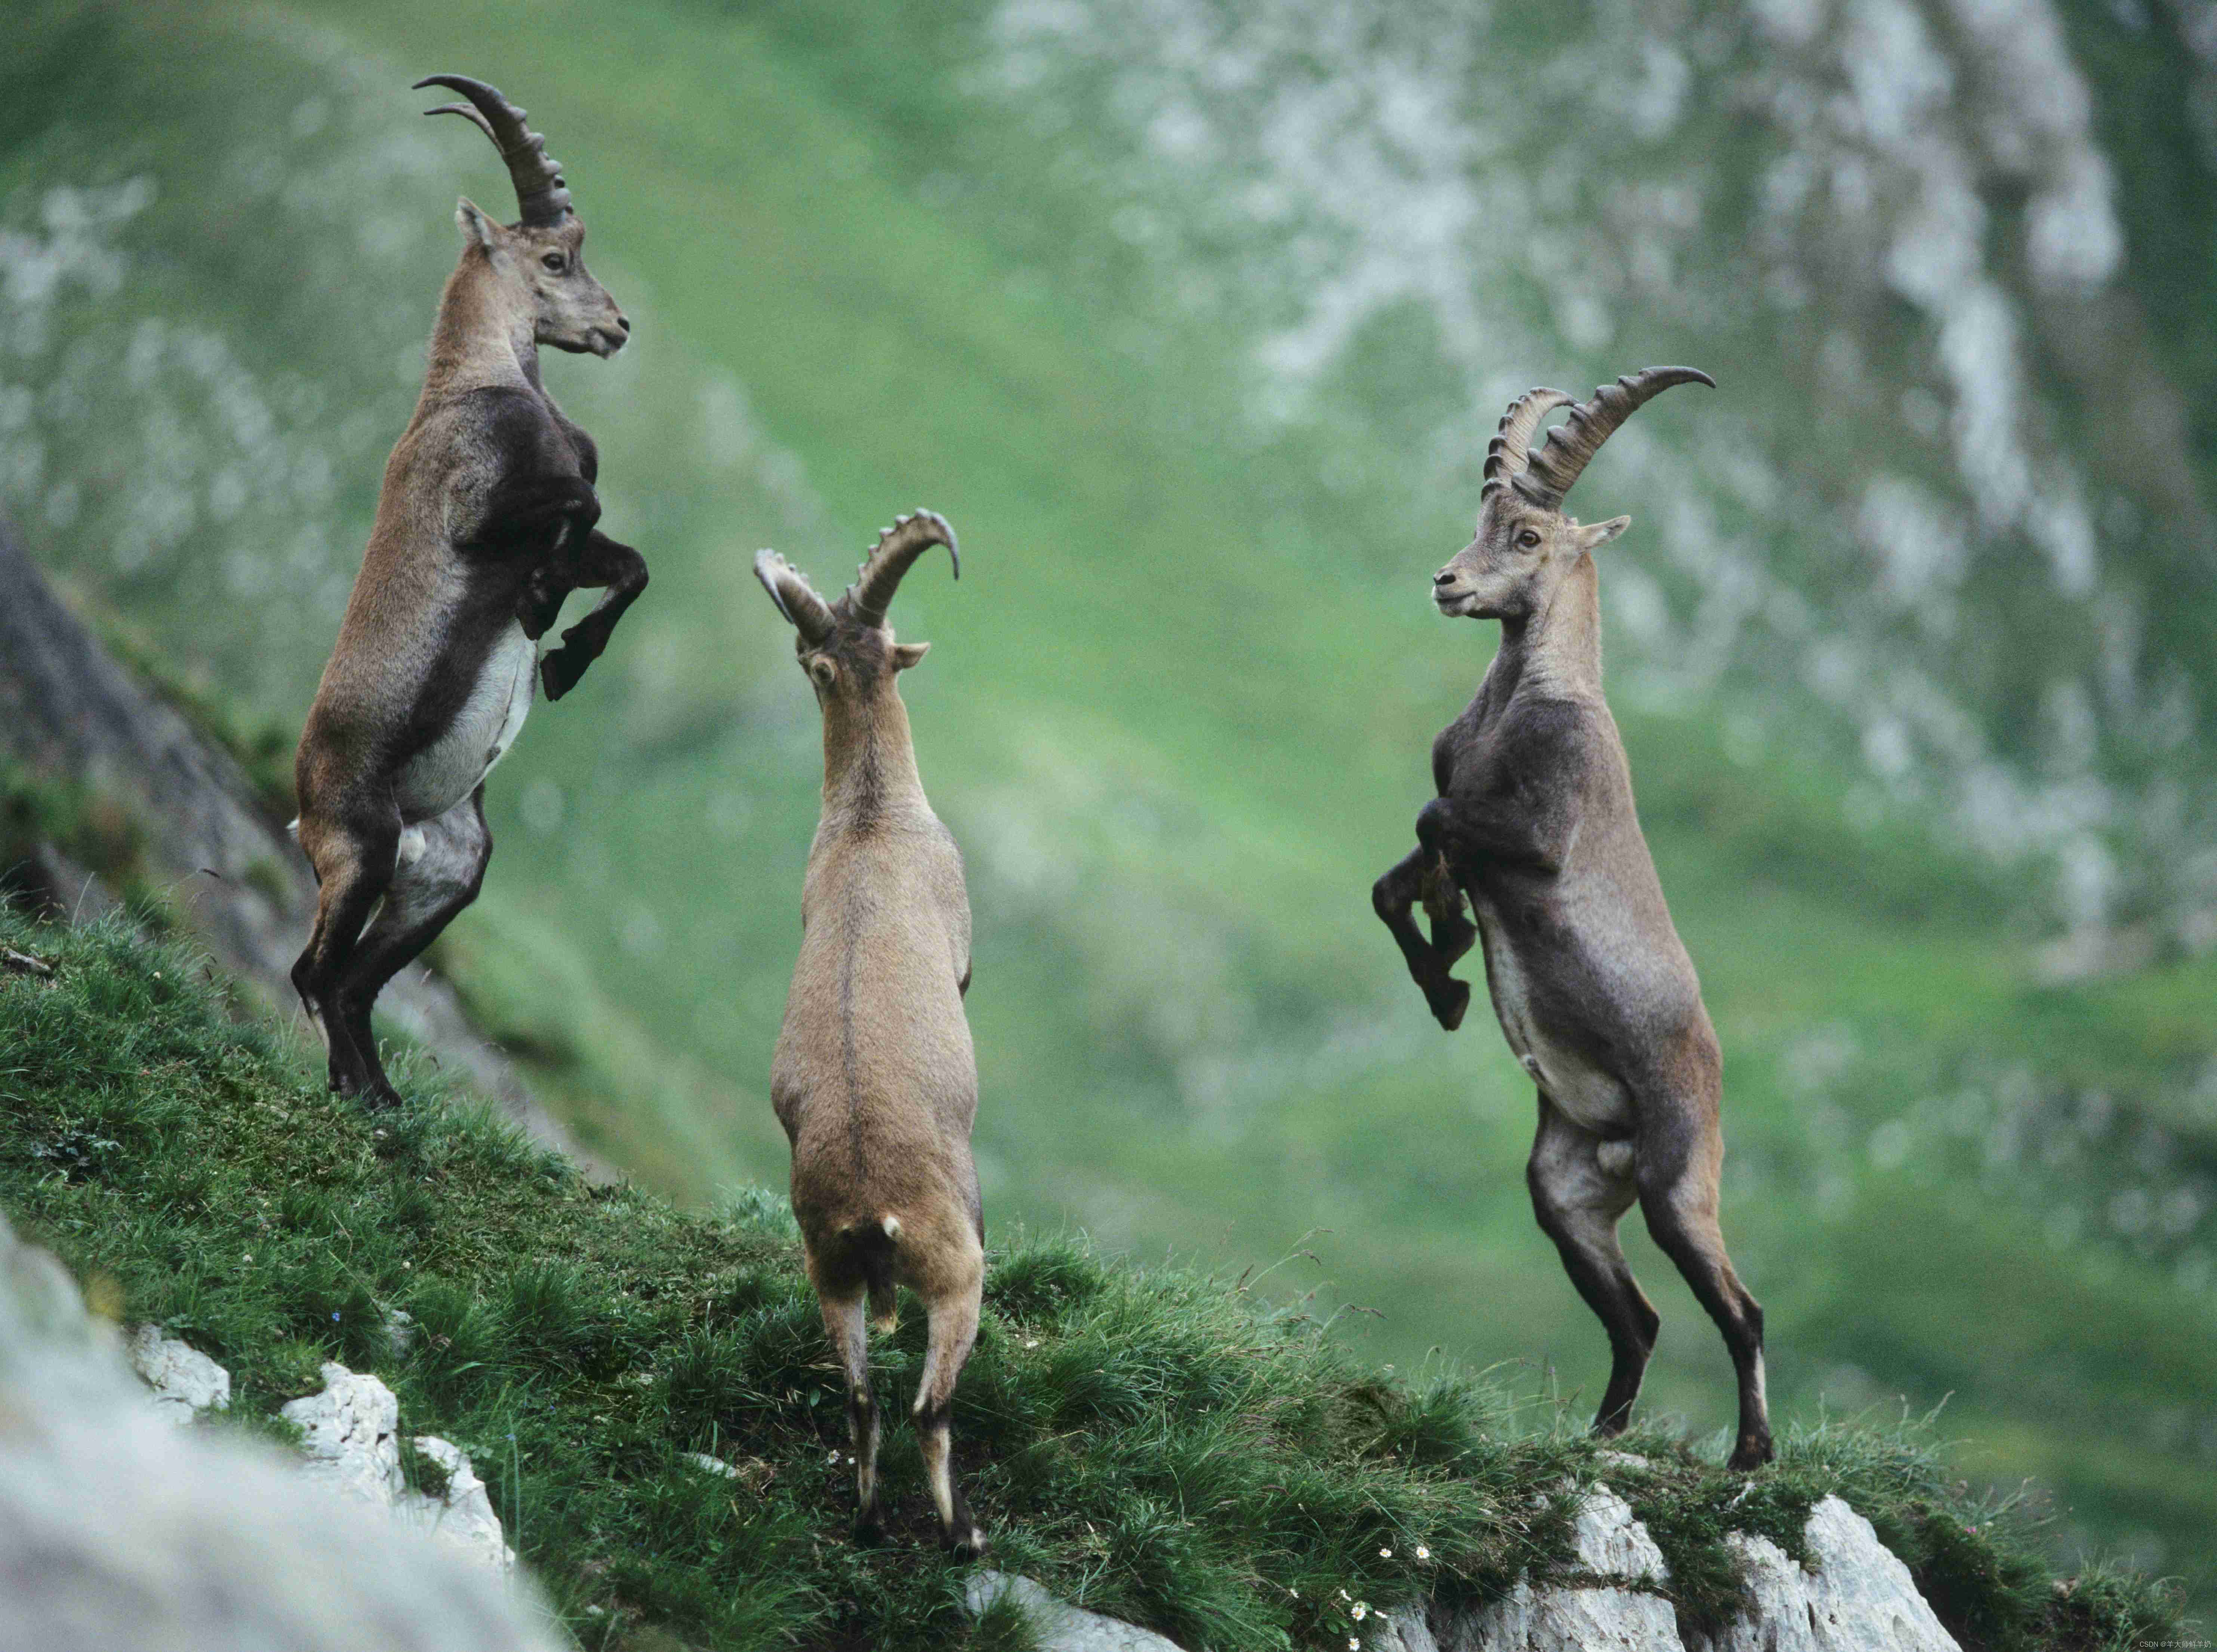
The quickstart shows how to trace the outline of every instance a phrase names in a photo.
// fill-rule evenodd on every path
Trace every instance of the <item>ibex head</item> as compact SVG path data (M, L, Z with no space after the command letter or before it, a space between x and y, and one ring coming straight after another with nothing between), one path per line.
M458 203L457 220L469 244L482 249L505 298L531 315L534 342L573 353L612 356L629 337L630 324L607 290L586 270L582 254L585 230L573 212L559 164L546 155L544 137L528 129L524 113L487 83L457 75L434 75L415 83L417 89L436 84L460 92L467 101L442 105L425 113L462 115L485 132L501 152L519 198L520 219L515 225L500 225L466 197Z
M755 572L781 613L794 628L796 654L822 705L864 703L889 690L895 674L921 662L929 644L897 642L886 619L887 609L904 576L927 548L936 544L947 546L959 579L959 552L954 531L938 513L921 509L884 530L859 569L855 581L838 600L827 605L783 556L765 548L755 557Z
M1446 615L1520 621L1547 609L1560 581L1582 558L1630 526L1628 515L1585 526L1562 512L1564 498L1600 447L1638 408L1668 387L1693 381L1715 387L1708 374L1689 367L1663 366L1621 378L1581 404L1560 391L1538 387L1511 401L1489 447L1474 539L1433 576L1433 600ZM1536 452L1530 447L1544 418L1567 404L1572 413Z

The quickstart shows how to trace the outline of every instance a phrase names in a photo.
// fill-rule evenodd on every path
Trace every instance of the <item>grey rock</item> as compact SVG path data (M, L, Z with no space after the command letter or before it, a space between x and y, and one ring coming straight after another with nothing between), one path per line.
M290 1401L281 1409L281 1415L300 1429L306 1472L355 1499L388 1510L406 1489L399 1464L397 1396L375 1376L358 1375L337 1362L326 1362L320 1369L325 1387L319 1393Z
M1011 1597L1023 1608L1037 1635L1043 1652L1182 1652L1176 1644L1157 1634L1114 1618L1072 1606L1056 1600L1042 1585L1027 1576L980 1569L966 1583L966 1600L973 1616L1003 1596Z
M131 1333L125 1347L133 1369L152 1391L151 1399L157 1414L176 1427L189 1424L204 1410L229 1409L232 1380L225 1368L181 1340L163 1337L157 1327L142 1324Z
M1574 1563L1579 1569L1621 1583L1571 1587L1520 1581L1508 1596L1479 1610L1425 1619L1406 1609L1387 1619L1407 1652L1420 1652L1416 1632L1421 1629L1440 1652L1600 1652L1636 1649L1642 1652L1683 1652L1670 1602L1642 1587L1666 1582L1669 1571L1659 1550L1626 1502L1605 1485L1596 1484L1585 1494L1574 1524Z
M398 1523L424 1532L453 1555L497 1571L506 1571L516 1562L485 1490L467 1456L450 1442L434 1436L415 1436L410 1443L447 1472L448 1486L439 1496L409 1489L401 1465L398 1396L374 1375L355 1373L335 1361L320 1368L325 1386L319 1393L289 1402L280 1413L301 1429L305 1470L356 1501L388 1512Z
M466 1453L448 1441L435 1436L416 1436L411 1442L417 1451L440 1465L448 1477L444 1492L436 1497L423 1492L407 1492L395 1501L395 1513L403 1521L428 1532L441 1545L473 1564L503 1574L516 1564L515 1552L505 1544L503 1527L491 1504L487 1489Z
M569 1641L551 1630L529 1587L492 1580L392 1522L314 1488L279 1453L209 1430L176 1428L157 1414L104 1328L87 1314L69 1273L48 1253L19 1243L0 1220L0 1413L8 1421L0 1465L0 1642L53 1652L552 1652Z
M1880 1544L1871 1524L1837 1497L1826 1497L1813 1507L1804 1532L1810 1564L1798 1564L1767 1539L1735 1533L1726 1539L1745 1562L1753 1600L1752 1608L1712 1641L1698 1641L1694 1652L1960 1652L1957 1645L1917 1590L1906 1566Z

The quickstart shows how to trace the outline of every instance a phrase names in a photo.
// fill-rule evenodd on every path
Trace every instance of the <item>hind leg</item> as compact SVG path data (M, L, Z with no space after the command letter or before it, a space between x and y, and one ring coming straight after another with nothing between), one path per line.
M291 977L302 1002L322 1032L328 1050L330 1088L352 1096L385 1085L372 1048L361 1047L344 1013L341 984L355 956L365 923L392 881L400 826L391 804L329 814L303 809L299 839L319 883L318 907L307 945L292 968Z
M1572 1121L1542 1093L1539 1097L1540 1121L1528 1168L1528 1182L1539 1225L1556 1244L1566 1272L1582 1298L1604 1324L1613 1353L1610 1378L1593 1426L1595 1433L1612 1437L1625 1429L1659 1328L1659 1317L1632 1274L1618 1239L1618 1223L1637 1195L1625 1144L1605 1141Z
M1774 1451L1768 1417L1763 1342L1763 1311L1736 1276L1726 1249L1718 1217L1718 1198L1723 1147L1715 1107L1649 1109L1640 1141L1637 1172L1640 1201L1652 1236L1674 1262L1722 1335L1736 1369L1739 1406L1738 1434L1728 1467L1750 1470L1772 1460Z
M371 1025L374 1001L390 979L415 959L479 892L492 845L484 818L482 785L471 797L435 818L400 833L395 869L378 915L361 938L337 986L337 1008L373 1080L367 1094L375 1106L396 1105L400 1099L382 1070Z
M972 1350L979 1327L984 1267L982 1248L969 1228L960 1228L954 1261L942 1271L946 1277L922 1282L929 1318L927 1350L913 1415L931 1492L942 1529L942 1544L959 1556L983 1554L988 1544L954 1478L951 1458L951 1402L960 1373Z
M842 1366L845 1384L850 1446L856 1474L857 1508L854 1531L857 1543L875 1543L882 1538L882 1518L877 1476L880 1425L870 1381L864 1291L859 1281L830 1280L812 1267L826 1330Z

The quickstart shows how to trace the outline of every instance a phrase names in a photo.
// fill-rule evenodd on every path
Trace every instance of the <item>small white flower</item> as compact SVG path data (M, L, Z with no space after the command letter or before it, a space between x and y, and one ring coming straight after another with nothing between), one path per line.
M1416 1558L1421 1562L1428 1561L1430 1557L1430 1552L1426 1545L1419 1544L1415 1550Z
M836 1465L840 1460L840 1453L834 1448L828 1454L827 1461L829 1464Z
M1344 1588L1341 1588L1337 1592L1338 1598L1343 1600L1348 1600L1351 1598Z
M1381 1558L1392 1559L1393 1552L1390 1547L1381 1547L1379 1552Z
M1360 1652L1360 1643L1357 1637L1350 1636L1347 1643L1349 1652Z
M1036 1349L1039 1346L1039 1340L1034 1338L1026 1340L1023 1346L1028 1349Z
M1356 1601L1349 1611L1353 1619L1358 1622L1362 1620L1368 1616L1369 1610L1367 1602Z

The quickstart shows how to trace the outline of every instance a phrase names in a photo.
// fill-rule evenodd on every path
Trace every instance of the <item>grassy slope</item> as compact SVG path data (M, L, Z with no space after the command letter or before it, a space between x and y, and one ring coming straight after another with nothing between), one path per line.
M1519 1174L1529 1100L1489 1028L1440 1039L1363 909L1368 878L1398 851L1423 788L1421 752L1482 666L1485 639L1429 621L1412 590L1460 514L1323 491L1299 449L1251 454L1209 437L1225 404L1207 357L1140 363L1065 287L1040 224L997 236L990 213L943 212L914 186L931 166L975 167L979 144L935 89L934 33L904 9L756 13L392 3L295 7L417 68L466 63L511 82L566 150L601 271L649 320L636 360L558 367L557 385L603 439L611 521L655 558L657 586L580 700L539 716L492 793L501 852L485 900L454 933L450 953L479 996L545 1050L580 1049L601 1068L596 1138L688 1197L782 1164L757 1083L781 1004L800 864L813 815L812 718L744 556L773 541L828 583L889 509L928 500L962 528L973 575L958 589L927 568L903 596L902 631L941 644L911 684L927 782L972 853L981 924L976 1022L986 1092L979 1134L994 1218L1078 1219L1123 1242L1241 1261L1315 1246L1337 1297L1386 1310L1369 1343L1384 1357L1532 1358L1590 1393L1602 1345L1525 1211ZM2097 1531L2167 1532L2177 1558L2217 1521L2209 1477L2148 1419L2202 1413L2217 1382L2210 1304L2124 1244L2054 1248L2041 1225L2059 1182L2034 1164L1992 1172L1967 1137L1880 1168L1862 1146L1913 1097L1947 1092L1965 1061L2021 1060L2154 1110L2207 1048L2211 966L2177 965L2115 988L2038 995L1974 878L1833 824L1836 775L1732 766L1700 726L1627 718L1646 817L1732 1063L1728 1231L1769 1310L1781 1405L1810 1409L1821 1389L1942 1397L1982 1474L2045 1476ZM710 371L736 375L765 429L802 458L836 528L805 543L747 486L704 483L681 400ZM1714 1427L1729 1394L1721 1351L1663 1261L1639 1237L1633 1253L1669 1323L1652 1396ZM1862 1054L1826 1088L1798 1076L1811 1031L1846 1027ZM1076 212L1047 187L1047 159L1010 151L999 188ZM534 780L564 787L567 824L537 836L518 807ZM188 52L222 40L222 12L164 20ZM499 185L456 126L456 182L489 199ZM659 949L617 946L645 909Z
M26 1236L51 1245L129 1321L154 1320L216 1355L234 1375L233 1425L281 1434L273 1414L331 1358L384 1376L402 1396L404 1429L449 1436L470 1451L514 1539L584 1645L767 1646L1022 1646L1022 1625L996 1618L968 1631L958 1607L960 1572L916 1542L929 1527L912 1439L896 1429L887 1447L897 1541L874 1551L843 1540L843 1409L789 1230L776 1200L756 1198L719 1217L689 1215L634 1187L592 1189L475 1108L432 1095L375 1119L330 1098L292 1050L237 1013L201 958L109 923L75 933L32 928L0 908L0 941L49 957L56 977L0 976L0 1199ZM1106 1263L1078 1242L1019 1239L996 1247L985 1327L956 1404L961 1465L1008 1563L1092 1604L1219 1649L1342 1643L1351 1600L1479 1598L1559 1562L1566 1531L1559 1476L1590 1460L1586 1442L1485 1385L1444 1372L1413 1384L1369 1371L1310 1322L1216 1279ZM1868 1513L1968 1645L2121 1646L2177 1621L2144 1581L2097 1573L2058 1591L2010 1518L1966 1500L1915 1440L1837 1428L1791 1433L1782 1469L1748 1486L1652 1439L1652 1469L1611 1471L1665 1543L1682 1618L1698 1623L1729 1611L1737 1584L1719 1537L1730 1526L1793 1540L1813 1499L1837 1489ZM921 1358L914 1304L878 1365L889 1402ZM737 1480L704 1472L684 1455L698 1449L732 1465ZM416 1322L396 1347L392 1310Z

